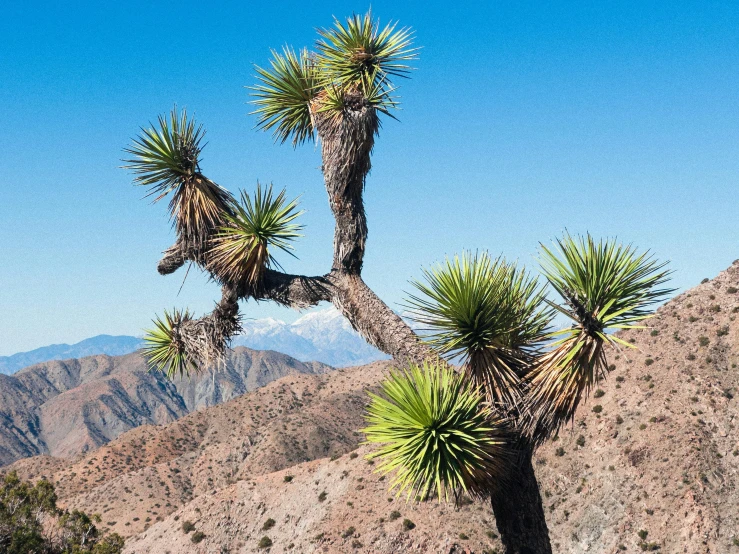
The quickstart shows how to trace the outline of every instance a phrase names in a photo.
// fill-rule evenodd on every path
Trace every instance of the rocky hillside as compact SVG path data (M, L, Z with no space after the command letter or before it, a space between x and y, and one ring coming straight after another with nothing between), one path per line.
M315 374L330 371L330 367L317 362L300 362L286 355L267 351L255 351L240 347L231 352L224 366L189 379L168 380L161 374L148 372L144 359L136 353L115 357L100 355L79 359L46 362L24 369L12 376L0 375L0 466L21 458L41 454L49 454L59 457L72 457L96 448L127 431L138 426L169 423L192 411L229 400L286 375L301 373Z
M222 405L193 413L169 425L134 429L74 462L44 456L20 461L13 465L26 477L49 476L57 482L63 502L102 513L104 524L128 537L128 553L258 552L271 543L269 552L490 553L502 548L488 504L464 501L460 507L394 499L367 459L358 432L367 389L375 386L388 364L384 362L320 375L291 375ZM573 427L538 451L536 465L555 552L610 554L647 551L726 554L739 549L739 437L736 432L739 385L739 268L738 264L663 306L645 329L621 334L637 349L611 352L612 370L590 400L581 407Z

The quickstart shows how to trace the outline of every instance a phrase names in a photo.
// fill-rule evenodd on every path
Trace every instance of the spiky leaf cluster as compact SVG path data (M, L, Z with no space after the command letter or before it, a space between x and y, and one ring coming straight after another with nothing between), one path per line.
M294 146L313 138L313 128L310 105L320 89L319 71L313 56L304 48L298 53L286 46L281 54L273 50L269 69L255 67L260 83L253 88L256 100L252 101L258 108L253 112L259 117L257 126L265 130L272 130L276 139L283 143L291 137Z
M377 443L383 445L370 456L381 460L377 470L382 473L395 472L390 485L400 495L405 492L408 498L418 495L424 498L432 491L441 499L448 500L450 494L462 490L474 493L484 484L494 483L504 474L509 458L509 449L506 422L496 416L484 402L484 395L460 374L445 365L427 363L420 367L412 364L408 369L392 371L382 383L380 394L372 394L366 417L368 425L364 430L368 443Z
M672 290L660 287L668 280L670 272L664 269L666 263L658 263L648 252L638 253L634 247L620 244L614 240L595 241L591 236L573 237L568 234L552 250L542 245L542 270L550 284L564 300L566 307L551 305L574 322L571 326L551 334L556 340L552 345L553 349L543 357L528 377L530 385L529 400L532 423L540 434L549 435L572 418L580 401L605 374L607 363L604 347L608 343L630 347L634 346L609 332L613 330L636 328L641 321L651 316L649 308L666 297Z
M446 358L461 358L467 373L485 392L490 400L511 405L520 401L520 378L527 370L545 335L551 319L551 310L543 304L544 291L535 278L531 278L525 271L501 258L492 259L486 251L480 254L466 253L424 271L425 282L416 281L412 283L421 294L409 296L410 317L422 325L428 333L425 337Z
M179 112L175 107L168 116L158 116L158 126L141 130L140 136L134 139L132 146L124 150L133 156L124 167L133 171L135 184L151 187L147 196L155 195L154 203L171 194L169 205L170 215L174 220L177 233L191 246L202 247L210 232L221 220L222 214L228 212L233 199L229 192L201 174L199 167L199 161L204 133L203 129L187 116L186 109Z
M232 283L244 283L252 287L257 286L261 280L264 272L270 266L279 265L269 249L276 248L293 255L290 242L300 236L301 225L294 222L303 212L298 210L297 200L287 201L285 189L274 197L272 185L263 188L259 183L253 198L245 192L241 191L241 203L233 207L233 213L225 216L225 223L216 233L209 251L209 269L221 280Z
M320 37L316 44L317 54L302 49L297 55L293 49L285 48L281 54L273 50L269 68L256 67L258 83L254 89L258 129L272 130L276 139L283 142L291 138L294 146L314 137L316 114L329 112L336 120L350 106L369 106L389 115L398 103L391 95L395 89L391 78L408 76L411 70L408 63L417 58L418 49L412 46L413 32L407 28L398 28L394 22L382 27L369 12L363 16L355 15L343 22L335 18L334 27L318 30Z
M171 313L165 310L163 320L157 316L153 322L156 327L146 331L142 353L147 361L150 369L164 373L170 378L177 376L189 376L191 371L198 372L198 366L188 354L181 332L183 324L192 321L192 316L188 310L182 311L174 309Z

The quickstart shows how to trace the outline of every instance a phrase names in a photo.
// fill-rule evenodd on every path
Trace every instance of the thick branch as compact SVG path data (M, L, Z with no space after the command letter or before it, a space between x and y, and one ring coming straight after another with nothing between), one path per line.
M336 222L334 238L334 252L333 269L355 274L361 273L367 233L367 225L362 196L366 177L371 167L370 157L379 123L376 111L359 91L346 91L344 100L345 108L339 113L328 111L315 111L314 123L321 142L324 178L329 200Z

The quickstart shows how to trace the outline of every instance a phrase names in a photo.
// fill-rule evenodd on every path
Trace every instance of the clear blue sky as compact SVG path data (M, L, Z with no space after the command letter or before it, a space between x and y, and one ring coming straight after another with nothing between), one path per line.
M739 3L733 2L417 2L375 1L374 15L415 27L423 51L412 79L402 83L402 122L386 121L376 145L366 196L370 231L364 278L396 309L408 282L424 266L465 248L486 249L533 265L538 241L549 241L565 230L621 237L673 261L674 285L683 289L719 272L739 256ZM99 333L138 334L163 307L188 306L199 313L209 310L220 291L192 271L178 298L183 273L162 279L155 270L161 252L173 241L164 203L151 206L120 166L121 150L140 127L176 103L194 113L209 131L203 166L208 176L234 191L270 181L303 198L306 237L297 244L298 262L282 256L286 270L321 274L330 267L333 225L314 147L276 146L268 134L255 131L245 86L254 83L253 64L266 64L270 47L312 45L315 27L330 25L331 17L366 11L368 2L132 2L7 3L0 21L0 169L0 356L55 342L73 342ZM247 317L294 317L290 312L267 304L242 307Z

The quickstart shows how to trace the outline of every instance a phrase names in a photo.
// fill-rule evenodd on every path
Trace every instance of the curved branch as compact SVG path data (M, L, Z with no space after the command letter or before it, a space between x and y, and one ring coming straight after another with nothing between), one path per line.
M323 301L331 302L335 294L334 285L328 276L315 276L311 277L300 275L292 275L270 269L266 270L259 288L255 289L242 285L238 291L240 298L253 298L257 300L271 300L288 307L296 309L304 309L314 306Z

